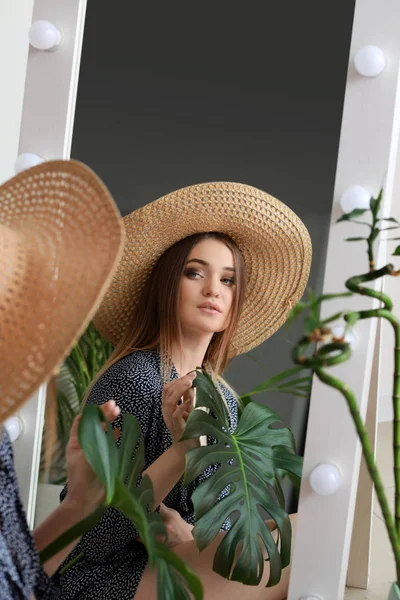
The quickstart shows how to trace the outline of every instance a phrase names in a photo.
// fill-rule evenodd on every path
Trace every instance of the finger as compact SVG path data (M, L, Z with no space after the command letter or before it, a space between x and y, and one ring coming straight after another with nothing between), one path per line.
M164 389L165 392L163 400L168 404L177 403L184 393L188 391L192 386L193 381L196 377L196 373L192 372L178 379L174 380L165 386Z
M194 388L191 388L185 392L182 396L183 403L189 405L194 405Z
M179 408L178 406L172 416L175 425L182 429L186 426L186 422L191 411L186 410L180 406Z
M70 439L73 437L78 437L78 432L79 422L81 418L81 416L80 414L76 416L73 421L70 432Z
M99 407L101 408L101 409L104 415L109 422L113 422L119 415L121 411L119 407L114 400L110 400Z

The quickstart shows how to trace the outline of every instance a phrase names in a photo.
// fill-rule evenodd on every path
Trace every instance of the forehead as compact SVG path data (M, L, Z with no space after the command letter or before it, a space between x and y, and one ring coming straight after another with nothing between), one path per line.
M223 241L213 238L201 240L191 250L188 257L188 260L195 258L202 259L211 264L216 263L222 263L226 266L233 266L233 256L232 252Z

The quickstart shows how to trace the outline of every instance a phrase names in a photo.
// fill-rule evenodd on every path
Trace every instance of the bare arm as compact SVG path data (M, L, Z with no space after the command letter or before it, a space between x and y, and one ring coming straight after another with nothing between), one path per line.
M194 391L192 384L196 376L196 371L174 380L164 386L162 398L162 413L164 421L171 434L173 443L153 464L148 467L144 473L148 475L152 481L154 489L154 500L153 509L157 508L182 476L185 466L185 455L188 450L200 444L199 440L190 440L179 442L186 424L186 420L193 409Z
M83 512L81 508L77 506L75 502L71 501L67 497L33 532L33 536L38 551L40 552L45 548L59 536L81 520L90 515ZM50 577L55 572L78 542L79 538L77 539L55 555L42 566L45 571Z
M143 474L149 476L152 481L154 490L154 496L153 511L157 508L173 488L183 475L185 464L185 453L192 448L198 443L192 439L187 441L173 443L169 449L165 452L153 463L148 468Z
M33 531L33 537L39 552L41 551L68 529L93 513L104 499L104 488L87 462L79 443L78 434L78 427L80 416L77 416L73 423L66 451L66 459L67 473L69 485L67 498ZM80 539L76 540L54 556L42 566L48 575L52 575L57 569ZM120 412L114 401L111 400L100 407L108 421L113 422Z

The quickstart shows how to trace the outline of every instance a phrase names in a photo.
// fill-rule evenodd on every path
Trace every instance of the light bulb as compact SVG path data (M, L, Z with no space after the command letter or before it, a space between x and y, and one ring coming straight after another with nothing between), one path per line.
M304 595L299 598L299 600L322 600L321 597L314 594L307 594L309 595Z
M19 438L23 431L23 421L18 417L13 416L5 420L4 426L12 443L16 441Z
M36 154L32 153L23 153L19 155L14 164L14 169L16 174L17 174L25 170L42 163L42 162L46 162L44 158Z
M376 77L385 69L386 63L386 58L384 52L379 47L372 45L367 45L360 48L355 55L354 60L354 66L359 74L365 77Z
M50 50L54 49L60 45L62 37L61 33L57 28L57 27L50 22L45 20L39 20L32 24L29 30L29 43L35 48L39 50Z
M321 463L314 468L309 477L309 483L314 492L319 495L330 495L336 492L341 483L341 475L338 469L335 465L327 463Z
M342 209L345 213L349 213L353 210L357 208L366 209L370 209L370 204L371 194L368 190L363 187L359 185L352 185L346 189L343 193L340 198L340 204Z
M351 349L354 350L357 344L357 339L355 334L351 331L347 331L344 336L344 341L349 344ZM331 329L332 333L335 338L342 338L344 333L345 328L341 326L336 326Z

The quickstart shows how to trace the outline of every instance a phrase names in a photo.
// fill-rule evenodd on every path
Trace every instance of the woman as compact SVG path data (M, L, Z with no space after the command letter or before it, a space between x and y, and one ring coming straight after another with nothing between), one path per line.
M231 431L236 428L237 408L235 396L222 379L222 372L232 358L251 349L266 339L284 323L288 310L301 296L307 281L311 258L311 242L305 227L295 214L279 201L251 186L229 183L214 183L188 187L170 194L123 218L126 234L124 252L113 281L95 318L96 327L115 347L115 351L88 391L87 400L100 405L114 398L122 412L133 413L139 420L145 445L145 471L152 479L155 493L154 508L159 506L174 549L201 577L207 599L219 598L221 594L229 594L231 598L282 598L286 596L288 579L287 568L279 585L265 590L268 566L261 584L253 589L224 579L212 572L212 561L218 539L199 555L191 535L194 518L191 496L197 484L214 472L211 467L192 485L184 487L182 481L185 452L196 441L178 442L194 400L193 383L195 367L202 366L211 374L230 413ZM63 577L61 599L141 599L156 598L156 574L148 569L146 552L133 525L118 512L110 508L96 527L82 538L68 560L83 552L86 558ZM172 417L178 409L183 411L173 424ZM227 520L222 529L230 528ZM120 419L113 424L119 428Z
M52 374L68 353L91 319L105 291L116 266L122 246L123 234L119 213L109 193L95 174L82 164L72 161L51 161L19 174L0 187L0 360L0 600L53 598L58 588L57 577L50 577L72 549L71 545L48 561L41 570L38 553L65 531L95 510L104 496L103 490L85 459L78 441L78 418L74 421L67 449L67 469L70 486L68 501L56 509L31 535L19 494L10 441L3 423L25 403ZM119 409L113 401L103 404L102 410L107 419L113 422L119 413Z

